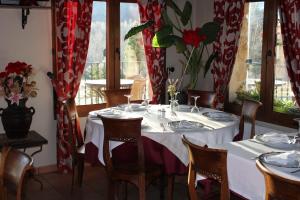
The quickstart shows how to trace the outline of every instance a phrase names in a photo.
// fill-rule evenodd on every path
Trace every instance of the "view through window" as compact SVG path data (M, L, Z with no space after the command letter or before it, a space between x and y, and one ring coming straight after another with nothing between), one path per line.
M239 44L239 47L233 72L229 87L230 92L229 95L229 100L230 102L243 100L244 98L248 98L260 101L260 93L261 71L262 42L263 34L264 3L265 2L254 2L245 5L245 14L243 22Z
M229 87L229 102L241 102L244 98L262 101L261 84L266 84L264 93L271 90L268 84L264 83L267 77L261 77L262 67L273 67L274 69L274 77L272 95L273 93L273 102L263 102L264 104L273 105L272 110L276 112L292 114L298 113L298 107L294 99L294 95L292 91L286 68L284 55L283 51L281 30L280 23L279 14L277 14L276 23L276 41L274 41L272 45L275 43L274 56L274 65L272 66L268 63L264 66L262 57L263 53L263 44L267 39L263 38L265 6L265 2L251 2L246 4L245 9L245 13L241 33L238 52ZM270 56L271 53L269 49L265 56ZM268 74L270 70L266 70L267 74L264 76L269 76L272 74ZM267 32L269 36L272 32Z
M118 49L120 58L120 85L121 88L131 88L132 100L135 100L145 98L149 98L150 94L147 67L145 57L143 41L141 33L134 36L125 41L124 42L124 37L128 30L134 26L138 25L140 21L138 6L136 3L120 3L120 17L119 24L114 24L114 26L120 26L120 44L112 48ZM86 64L79 91L78 90L76 101L77 105L97 104L105 102L103 92L106 88L107 81L107 66L106 61L107 57L106 36L107 32L112 30L108 30L107 25L107 16L110 14L105 12L108 10L106 9L107 3L102 1L94 1L93 6L93 11L91 27L90 40ZM115 13L110 13L112 15Z

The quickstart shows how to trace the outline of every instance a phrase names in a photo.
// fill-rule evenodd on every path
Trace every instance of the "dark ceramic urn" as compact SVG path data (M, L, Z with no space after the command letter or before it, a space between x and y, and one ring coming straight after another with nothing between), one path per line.
M29 131L31 125L32 119L33 114L35 113L35 109L33 107L27 108L25 104L26 104L27 99L21 99L18 106L16 103L12 104L9 100L6 100L8 104L8 107L4 109L0 107L0 114L3 126L6 134L8 138L13 138L17 139L18 138L22 138L26 137Z

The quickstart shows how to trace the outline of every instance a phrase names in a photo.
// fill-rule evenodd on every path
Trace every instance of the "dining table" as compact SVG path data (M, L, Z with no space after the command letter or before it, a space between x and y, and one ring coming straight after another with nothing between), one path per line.
M103 154L103 149L104 131L99 115L115 117L124 118L139 117L143 117L141 133L144 139L145 157L152 162L163 165L166 175L178 175L187 173L187 167L189 162L188 151L182 142L182 135L184 135L193 143L199 145L207 144L210 148L227 149L227 167L229 186L230 190L246 199L253 200L263 200L265 197L265 182L263 176L256 166L256 160L261 155L272 152L286 152L293 150L300 152L300 148L292 149L283 149L268 145L256 139L250 139L237 142L232 142L233 138L238 132L239 117L228 113L229 118L221 119L210 118L207 114L214 114L225 113L220 111L207 108L200 108L199 113L190 113L191 106L184 106L173 113L168 105L151 105L146 109L138 109L132 112L126 112L118 107L94 111L90 112L86 122L86 136L85 141L89 154L93 156L86 156L90 162L97 161L104 165ZM294 172L294 169L266 165L269 169L278 174L289 179L300 181L300 171ZM120 157L121 160L132 154L126 145L120 142L111 142L110 147L112 154ZM186 125L177 129L171 126L172 124L184 121ZM199 127L189 128L189 122L201 123ZM292 137L297 133L277 132L280 134L286 134ZM200 180L206 177L198 175L196 180ZM116 114L109 115L112 112ZM196 125L192 123L191 126Z
M225 143L220 145L216 145L215 148L226 149L228 153L227 156L227 167L229 187L231 191L233 191L247 199L252 200L261 200L265 199L265 181L263 176L256 166L256 161L261 155L272 152L288 152L292 151L300 152L299 145L295 148L281 148L268 144L262 142L255 139L242 140L244 141ZM269 170L278 175L293 180L300 181L300 168L292 168L280 167L263 163ZM295 137L296 133L289 133L277 132L280 134L284 134Z
M154 163L159 164L164 166L164 170L166 174L186 174L189 161L188 151L182 142L182 135L185 134L189 139L209 145L216 145L231 142L234 136L238 134L238 128L239 118L234 115L225 113L221 111L208 108L200 108L198 113L191 113L191 106L187 105L179 106L176 111L171 111L170 105L149 105L147 108L142 106L137 109L133 109L133 112L125 112L122 106L100 110L90 112L86 122L86 134L85 143L92 149L97 150L97 152L91 150L87 160L91 162L99 161L104 166L103 152L104 128L99 115L123 118L143 117L141 133L143 137L144 146L146 159ZM110 142L110 149L115 156L125 157L131 153L126 153L126 144L119 142ZM217 114L222 113L228 118L224 118L215 120L204 114L216 113ZM116 114L111 115L112 111Z

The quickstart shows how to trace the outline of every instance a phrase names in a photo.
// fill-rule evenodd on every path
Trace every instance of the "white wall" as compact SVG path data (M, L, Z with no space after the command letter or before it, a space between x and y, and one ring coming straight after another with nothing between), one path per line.
M51 10L41 10L31 9L28 18L28 23L23 31L21 24L21 9L6 9L0 8L0 69L2 72L8 62L18 61L23 61L32 65L36 72L33 78L37 83L38 91L38 97L27 100L27 107L32 106L35 108L36 112L33 117L31 129L40 132L48 141L48 145L45 145L43 151L34 157L36 166L43 166L57 163L56 162L56 124L53 115L53 100L52 87L49 80L46 75L46 71L52 71L52 59L51 50L52 46L51 25ZM0 99L0 107L4 108L7 106L2 97ZM4 132L2 124L0 122L0 133Z
M192 18L193 28L200 27L207 22L209 22L213 20L213 1L211 0L190 0L190 1L193 5ZM171 77L169 78L180 78L181 76L182 64L178 61L181 59L185 60L181 54L177 54L176 51L175 47L172 47L167 49L167 67L171 66L175 67L175 72L169 76ZM209 72L204 80L203 76L203 72L199 72L199 78L198 83L196 88L204 90L213 90L213 81L211 76ZM179 0L175 0L179 7L183 8L185 1ZM175 23L175 18L170 13L170 17ZM184 80L184 85L188 85L188 80ZM188 76L185 76L185 79L188 79ZM173 12L168 12L171 13Z

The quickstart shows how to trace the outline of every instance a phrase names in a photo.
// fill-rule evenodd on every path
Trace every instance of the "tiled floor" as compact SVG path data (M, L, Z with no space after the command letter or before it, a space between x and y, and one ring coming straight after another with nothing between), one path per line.
M44 186L43 190L40 189L40 185L36 182L32 180L29 180L26 186L25 193L26 193L25 200L103 200L107 199L107 190L108 192L105 170L101 167L86 167L84 177L84 183L81 189L76 185L71 193L71 177L70 175L55 173L44 174L36 177L43 182ZM176 181L174 188L174 200L183 200L188 199L186 183ZM159 199L159 189L158 185L151 185L147 190L147 199L152 200ZM128 200L133 200L138 199L138 191L132 186L128 186ZM220 198L217 196L210 199L216 200ZM230 199L241 200L239 198L233 197ZM214 187L214 193L216 193L216 187Z

